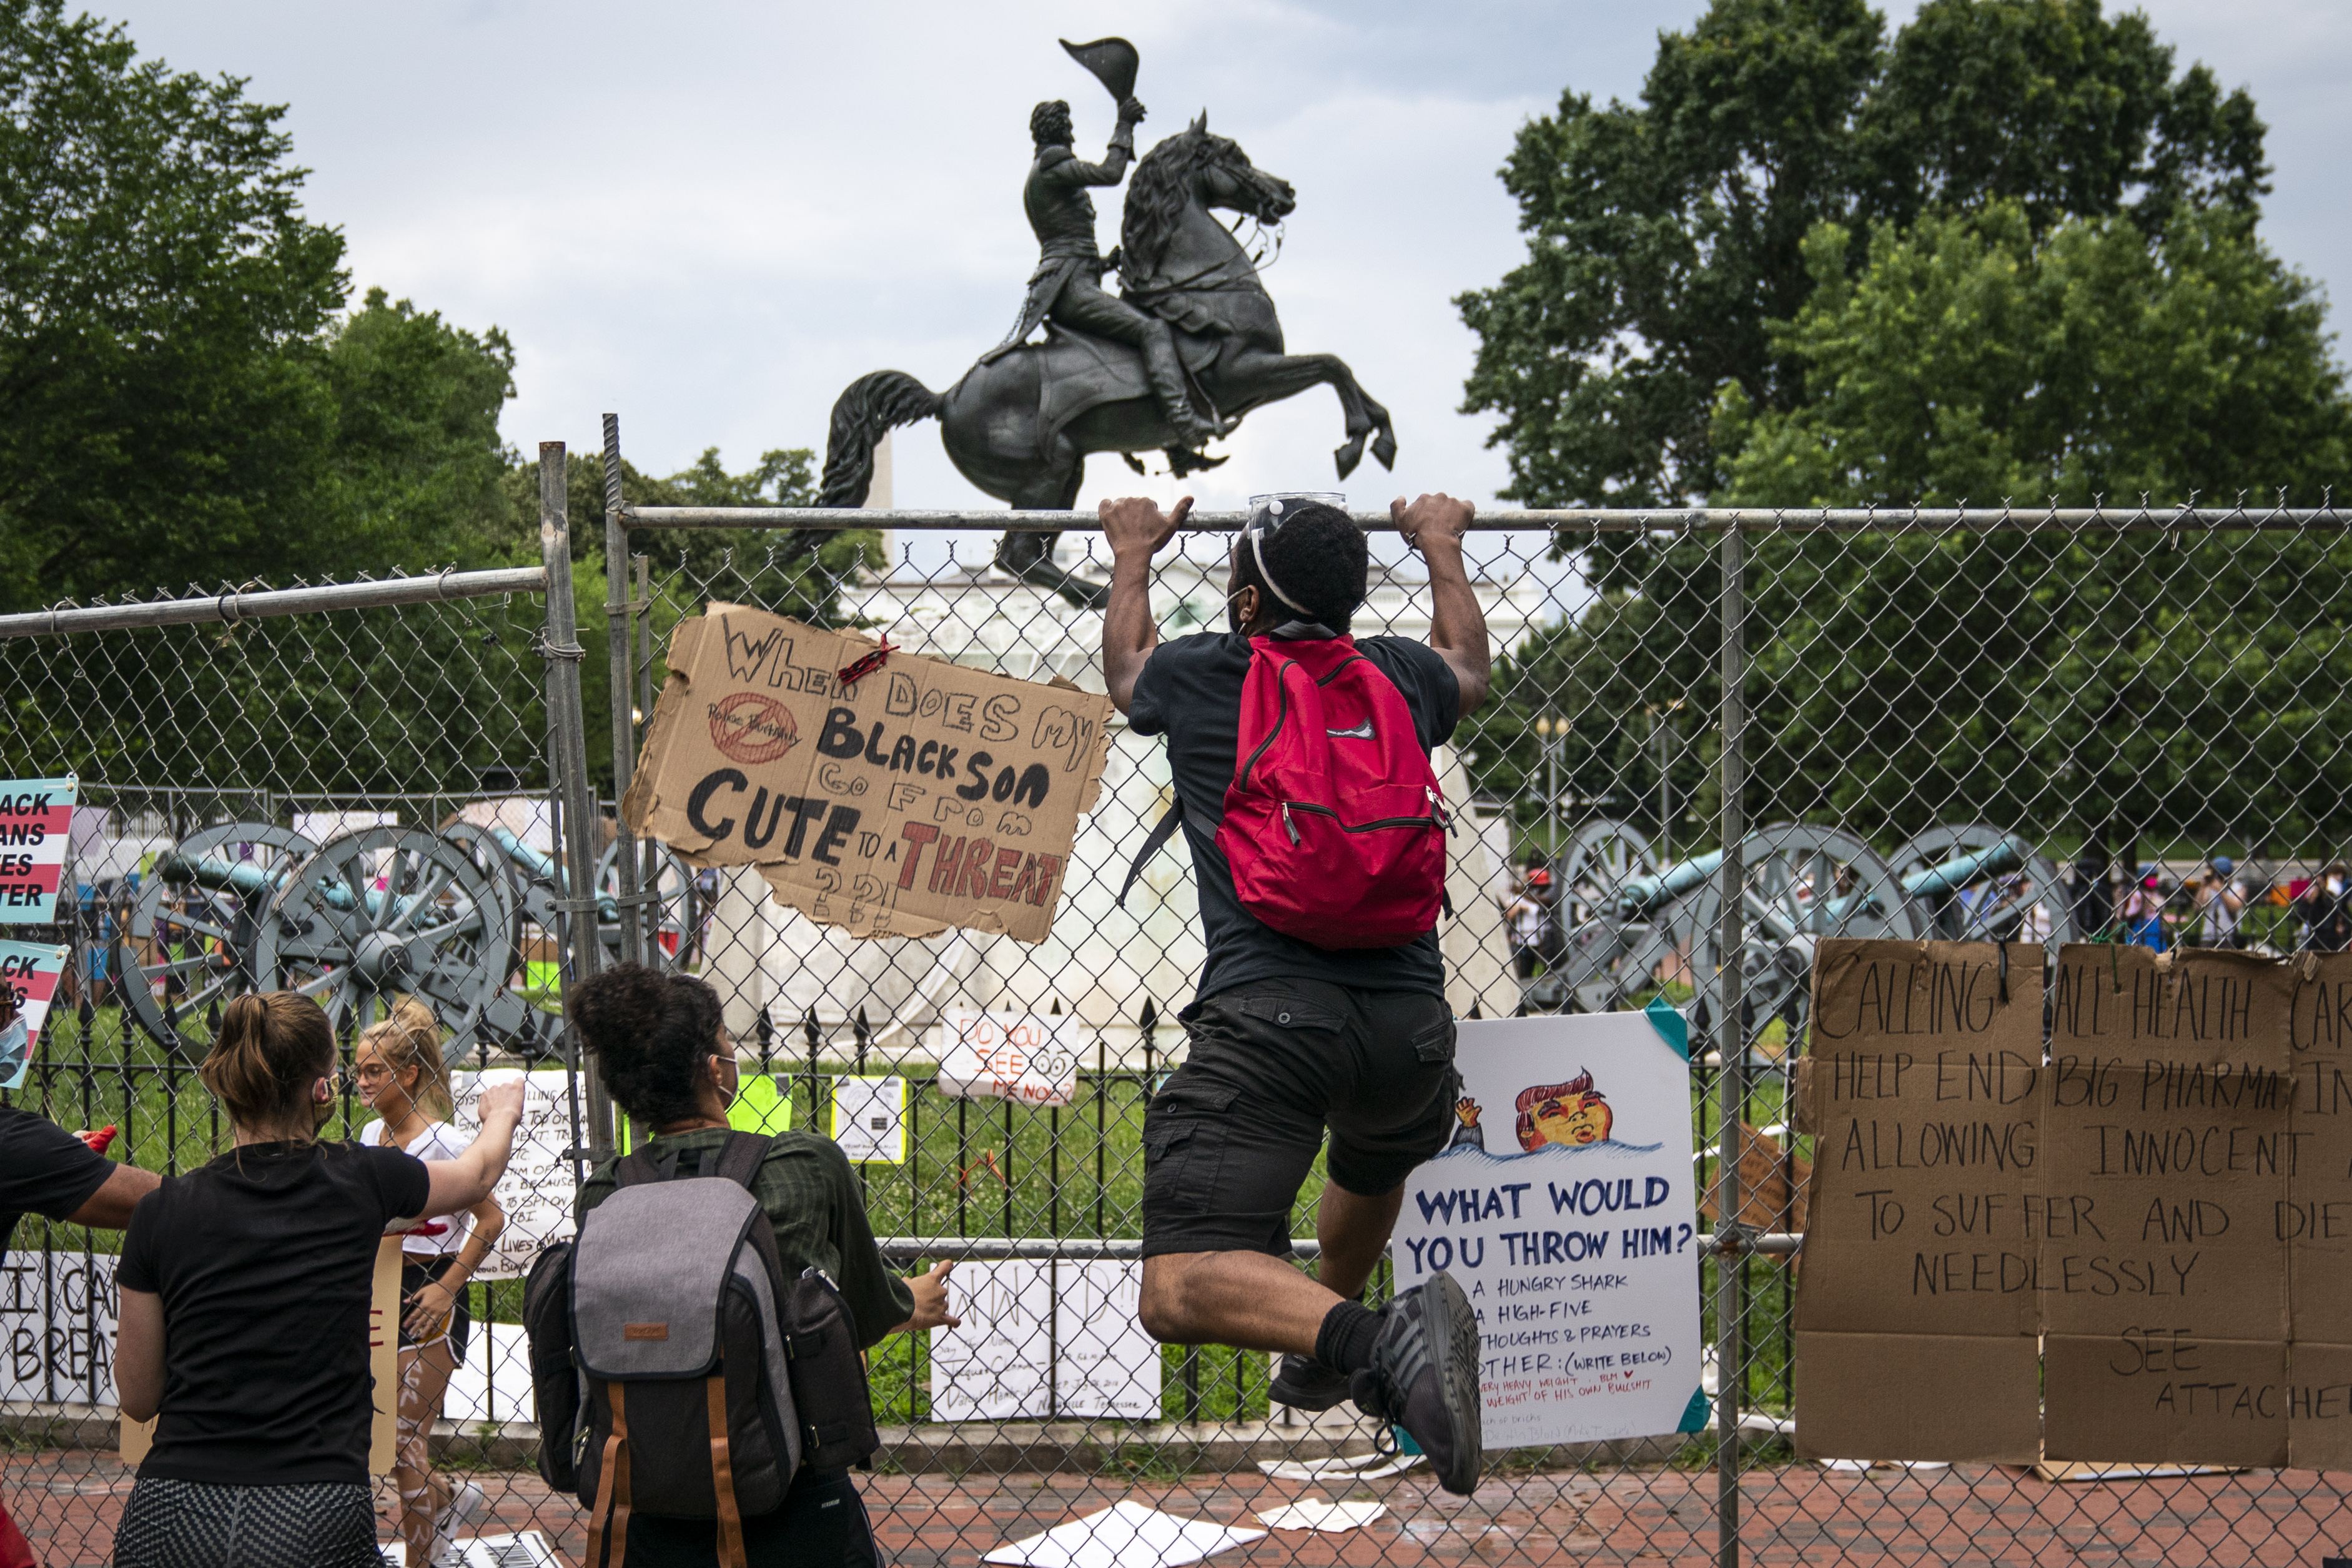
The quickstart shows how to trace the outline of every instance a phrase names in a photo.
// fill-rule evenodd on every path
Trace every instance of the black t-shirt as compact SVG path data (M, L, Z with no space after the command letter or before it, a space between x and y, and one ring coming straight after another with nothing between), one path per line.
M79 1138L43 1117L23 1109L0 1108L0 1264L4 1261L19 1219L27 1212L62 1220L75 1212L101 1186L114 1167L112 1162L94 1153Z
M133 1209L117 1278L121 1287L160 1296L166 1336L165 1384L153 1442L140 1475L240 1486L366 1482L373 1396L369 1362L369 1313L374 1260L386 1223L422 1214L428 1199L425 1163L394 1147L279 1144L247 1145L184 1176L168 1177Z
M1251 655L1249 638L1232 632L1201 632L1161 644L1150 654L1136 684L1129 719L1135 734L1166 736L1172 779L1182 809L1181 826L1193 858L1207 954L1196 995L1202 998L1248 982L1269 977L1309 978L1364 990L1444 993L1444 964L1434 931L1398 948L1327 950L1275 931L1240 905L1227 862L1215 845L1224 794L1234 779L1239 737L1239 709ZM1432 648L1409 639L1378 636L1357 640L1356 648L1396 685L1412 713L1417 738L1424 753L1451 738L1458 715L1459 685L1452 670Z

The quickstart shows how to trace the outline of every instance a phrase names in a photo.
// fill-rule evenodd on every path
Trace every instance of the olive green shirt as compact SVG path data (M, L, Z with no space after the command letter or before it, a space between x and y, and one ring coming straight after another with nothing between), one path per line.
M752 1193L772 1224L786 1281L796 1280L807 1267L820 1268L835 1282L852 1316L860 1347L869 1347L913 1315L913 1296L906 1281L893 1273L878 1251L854 1170L843 1151L834 1142L799 1130L777 1134L753 1180ZM653 1137L644 1146L656 1162L675 1149L691 1165L701 1151L719 1149L730 1136L727 1129L709 1128ZM581 1188L574 1206L578 1222L617 1188L608 1157Z

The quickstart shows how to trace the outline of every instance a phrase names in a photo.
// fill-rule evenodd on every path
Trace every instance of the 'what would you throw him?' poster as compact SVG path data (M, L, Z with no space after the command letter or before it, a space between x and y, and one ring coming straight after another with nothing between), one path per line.
M1391 1249L1400 1289L1447 1270L1468 1294L1481 1323L1484 1429L1488 1448L1657 1436L1698 1429L1705 1422L1689 1078L1681 1017L1662 1007L1657 1021L1641 1011L1462 1022L1455 1060L1464 1084L1451 1145L1411 1176Z

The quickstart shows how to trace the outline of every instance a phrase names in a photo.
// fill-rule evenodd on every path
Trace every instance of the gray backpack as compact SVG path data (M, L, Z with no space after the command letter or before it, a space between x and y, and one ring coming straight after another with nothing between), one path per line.
M717 1521L719 1562L735 1566L745 1562L740 1520L781 1508L803 1454L779 1310L787 1298L772 1230L749 1187L772 1140L738 1131L721 1149L703 1152L696 1170L680 1172L675 1153L658 1164L642 1150L615 1164L618 1190L587 1215L571 1257L571 1327L582 1392L579 1497L593 1511L588 1531L593 1563L623 1560L630 1512Z

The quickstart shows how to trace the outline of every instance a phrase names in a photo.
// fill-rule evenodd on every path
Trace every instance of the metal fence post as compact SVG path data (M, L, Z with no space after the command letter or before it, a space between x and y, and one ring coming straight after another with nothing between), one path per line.
M617 414L603 415L603 452L605 511L604 530L610 671L609 703L613 746L614 795L616 805L616 863L620 910L621 959L642 964L646 959L644 907L635 902L641 890L636 846L619 805L631 782L635 747L631 706L635 685L633 626L629 591L626 534L621 521L622 477Z
M1718 1389L1716 1396L1718 1568L1738 1568L1739 1561L1741 1441L1738 1425L1742 1375L1741 1312L1745 1254L1738 1247L1741 1198L1738 1164L1747 1046L1742 1020L1744 716L1744 537L1736 517L1725 528L1720 544L1721 678L1720 820L1721 837L1718 1009L1716 1035L1718 1066L1719 1134L1716 1229L1730 1244L1717 1251L1716 1330Z
M550 441L540 445L540 505L542 555L547 574L546 613L542 651L546 658L547 700L552 745L551 781L561 810L561 848L565 864L563 898L565 950L562 967L564 1010L569 1029L575 988L598 970L599 946L594 884L597 860L596 802L587 764L580 672L586 650L579 644L567 516L567 455L564 443ZM586 1083L587 1149L599 1158L612 1147L612 1123L607 1097L575 1034L571 1058Z

